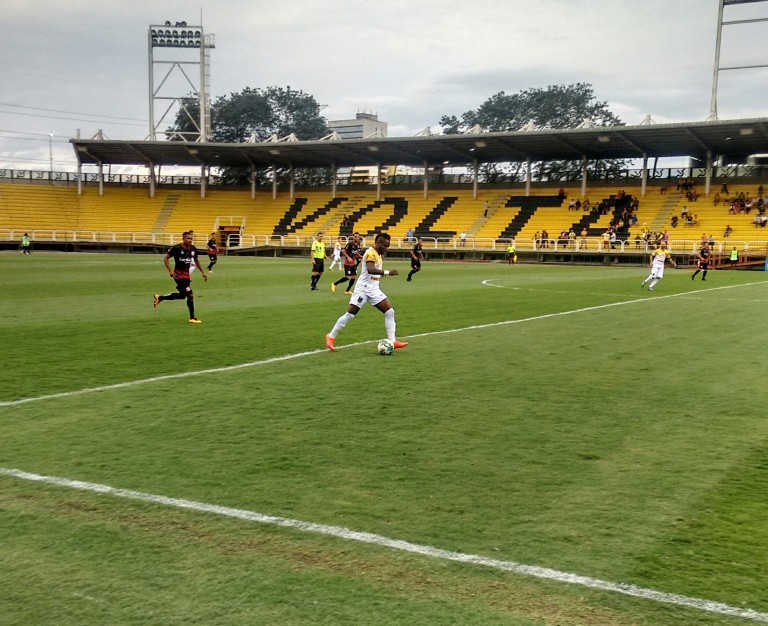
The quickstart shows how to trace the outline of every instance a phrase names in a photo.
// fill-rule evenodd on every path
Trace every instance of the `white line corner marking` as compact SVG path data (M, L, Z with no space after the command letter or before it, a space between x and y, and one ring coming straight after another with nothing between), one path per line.
M0 475L74 489L92 492L228 517L254 522L296 529L389 548L451 561L471 564L571 584L692 608L711 613L749 619L761 622L768 622L768 614L708 600L661 592L628 584L610 582L561 571L476 555L451 551L344 528L267 515L245 510L117 488L106 485L31 473L16 469L0 467Z

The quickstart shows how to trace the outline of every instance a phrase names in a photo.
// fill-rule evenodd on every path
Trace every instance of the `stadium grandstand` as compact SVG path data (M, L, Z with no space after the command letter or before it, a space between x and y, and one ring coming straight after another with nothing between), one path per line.
M514 241L522 261L642 263L655 235L666 231L674 255L692 255L703 235L714 237L716 261L738 248L740 265L758 264L766 258L768 233L759 221L768 167L753 155L768 152L768 118L708 122L394 138L355 139L340 141L297 141L278 144L235 144L141 141L71 140L79 164L77 173L4 170L0 174L0 246L15 247L24 231L29 233L37 249L157 251L178 240L182 231L190 229L206 234L214 231L229 254L293 255L304 252L318 231L344 236L355 230L367 237L382 229L393 235L393 252L409 248L408 234L422 237L431 258L501 259L510 241ZM215 175L217 168L247 166L252 169L318 168L330 171L330 185L309 188L296 185L242 188L224 185ZM371 166L380 171L391 165L422 166L427 175L378 177L360 183L336 174L337 168ZM604 180L586 178L586 163L599 159L631 159L642 162L643 168L625 170L622 177ZM529 165L521 177L480 184L479 165L519 160ZM530 163L553 160L581 161L584 167L556 180L532 179ZM658 169L646 166L653 158L686 156L703 167ZM149 175L103 175L105 165L147 166ZM444 174L435 164L468 165L467 175ZM199 167L199 176L168 175L174 167ZM731 210L732 202L752 198L756 209ZM610 241L605 235L612 222L619 236Z

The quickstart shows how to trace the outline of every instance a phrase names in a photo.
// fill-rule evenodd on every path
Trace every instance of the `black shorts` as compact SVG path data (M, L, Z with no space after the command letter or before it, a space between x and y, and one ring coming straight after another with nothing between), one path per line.
M709 262L699 262L698 264L698 268L703 271L708 270Z
M319 259L315 258L314 260L313 258L313 267L312 271L316 273L323 273L324 271L324 259Z
M217 254L212 254L208 253L209 261L213 262L217 261Z
M416 260L412 259L411 260L411 268L414 269L420 269L421 267L421 261L417 259Z
M345 277L356 277L357 273L357 265L344 265L344 273Z
M176 287L178 292L185 297L192 295L191 282L191 278L175 278Z

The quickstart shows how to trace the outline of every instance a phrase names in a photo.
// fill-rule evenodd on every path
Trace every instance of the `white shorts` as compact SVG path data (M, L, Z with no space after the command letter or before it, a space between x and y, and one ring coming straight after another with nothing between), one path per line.
M651 277L657 279L661 279L663 278L664 270L664 266L652 265Z
M381 290L377 282L374 282L368 285L364 285L359 282L355 286L354 291L350 299L349 304L361 308L367 303L369 303L374 306L386 299L388 297Z

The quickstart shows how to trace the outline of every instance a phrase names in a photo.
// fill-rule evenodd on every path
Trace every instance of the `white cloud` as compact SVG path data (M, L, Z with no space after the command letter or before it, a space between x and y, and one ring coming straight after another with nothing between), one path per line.
M213 98L251 87L290 86L315 96L329 119L353 117L357 111L372 111L389 124L390 135L412 135L429 125L436 129L441 115L460 115L496 93L577 82L592 83L597 100L605 101L627 123L638 123L648 113L658 121L692 121L705 119L709 112L717 13L717 0L475 0L392 0L382 3L342 0L326 3L307 0L203 0L192 9L185 1L116 0L98 3L84 0L6 0L3 9L4 36L0 41L5 88L0 99L0 162L16 154L29 158L31 144L42 169L48 161L47 133L54 132L56 137L91 136L101 128L111 139L144 138L148 131L148 82L147 31L150 24L183 20L196 25L202 16L205 31L216 35L216 48L211 51L211 82ZM766 71L721 72L718 102L720 118L765 116L764 89ZM764 24L724 28L723 62L730 64L768 62ZM728 19L768 16L764 2L728 8ZM69 145L56 141L57 160L75 162ZM27 142L13 139L1 129L31 133ZM33 107L70 113L43 112Z

